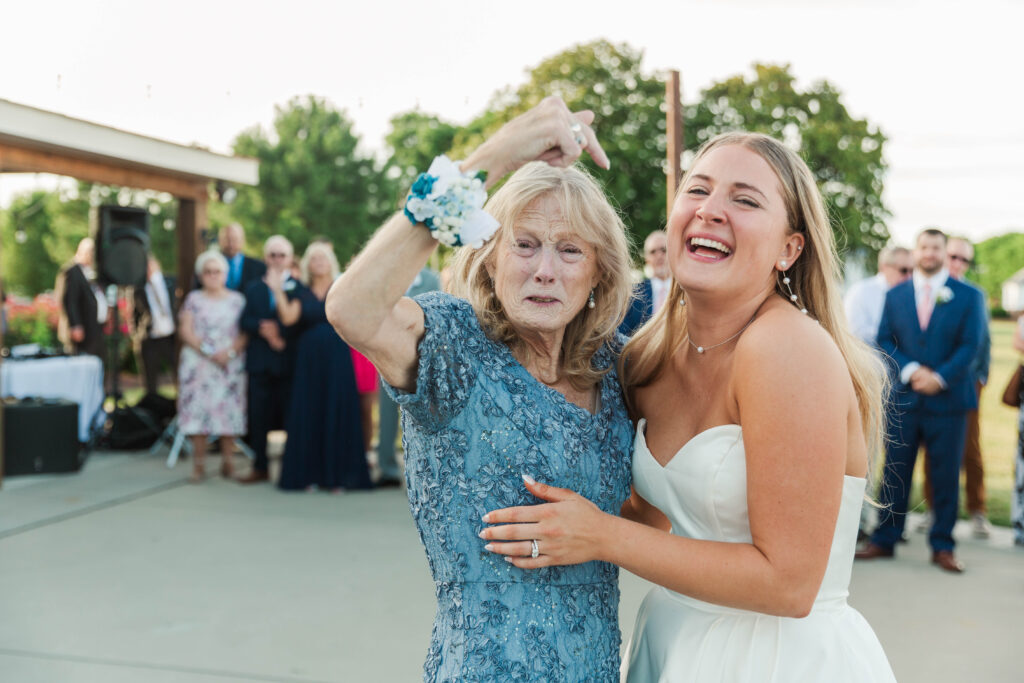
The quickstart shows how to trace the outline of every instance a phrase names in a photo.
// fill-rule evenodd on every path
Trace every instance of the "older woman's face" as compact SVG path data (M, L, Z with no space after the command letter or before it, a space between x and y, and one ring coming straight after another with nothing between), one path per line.
M738 294L749 289L762 289L775 275L775 269L783 255L789 235L787 214L778 179L771 167L760 155L742 145L726 145L713 150L700 160L679 192L667 225L669 262L674 276L686 291L709 291L734 290Z
M308 263L308 269L311 276L321 276L330 275L331 271L331 264L326 254L320 251L317 251L310 255Z
M218 291L222 289L226 286L227 273L217 261L209 260L203 267L200 274L200 281L204 290L209 291Z
M493 266L488 269L493 279L496 294L512 325L524 332L554 333L561 332L586 304L591 290L598 282L596 250L564 222L560 204L553 196L544 196L531 203L520 215L506 239L496 246Z

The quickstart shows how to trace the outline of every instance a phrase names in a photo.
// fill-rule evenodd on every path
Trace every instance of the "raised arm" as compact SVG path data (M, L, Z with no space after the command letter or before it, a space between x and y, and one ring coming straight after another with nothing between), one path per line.
M326 301L327 317L341 337L371 360L385 380L394 386L407 391L414 390L418 364L417 345L424 332L424 314L415 302L403 295L438 244L424 225L412 223L403 212L398 212L382 226L329 291ZM598 164L607 168L608 161L589 126L593 119L592 112L571 112L558 98L547 98L536 107L508 123L467 158L461 165L462 172L486 171L488 187L529 161L542 160L556 166L567 166L577 159L584 147ZM580 130L572 130L578 121Z

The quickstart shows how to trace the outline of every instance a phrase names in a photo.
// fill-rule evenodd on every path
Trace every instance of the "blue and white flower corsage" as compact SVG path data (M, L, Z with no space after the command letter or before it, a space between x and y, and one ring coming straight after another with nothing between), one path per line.
M952 289L947 286L943 286L936 292L936 304L944 304L953 300L954 296Z
M460 246L481 247L499 227L499 223L482 209L488 195L484 188L485 172L463 174L456 163L442 155L435 158L427 172L419 175L412 187L404 209L405 215L414 223L423 223L440 243L453 247Z

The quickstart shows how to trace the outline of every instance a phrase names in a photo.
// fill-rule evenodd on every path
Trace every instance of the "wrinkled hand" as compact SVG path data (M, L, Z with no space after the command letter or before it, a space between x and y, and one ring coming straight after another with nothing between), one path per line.
M546 98L533 108L509 122L477 149L463 164L464 169L486 169L488 173L487 185L491 186L507 174L532 161L544 161L553 166L566 167L575 162L585 149L598 166L608 169L610 164L592 128L594 113L588 110L572 112L560 98L552 96ZM571 130L578 123L579 131ZM583 140L582 144L576 140L578 135Z
M84 339L85 335L83 326L75 326L71 327L69 331L71 340L75 343L81 343Z
M231 359L230 359L227 349L223 349L216 352L210 356L210 359L222 368L226 368Z
M270 342L272 338L280 336L278 325L276 320L270 319L264 319L259 321L258 332L261 337Z
M549 486L536 482L524 475L525 487L536 497L550 502L545 504L508 508L489 512L484 518L484 522L502 526L488 526L479 535L488 542L484 549L506 556L505 560L522 569L534 569L543 567L578 564L597 559L598 544L605 514L589 500L569 490ZM531 559L532 539L538 542L539 556Z

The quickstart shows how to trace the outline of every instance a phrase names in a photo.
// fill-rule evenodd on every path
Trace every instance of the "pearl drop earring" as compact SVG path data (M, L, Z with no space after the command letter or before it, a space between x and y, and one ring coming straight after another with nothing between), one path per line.
M593 309L596 305L594 295L594 290L592 289L589 295L588 304L587 303L588 308Z
M784 286L789 293L790 300L800 309L801 313L807 315L808 313L807 309L801 306L798 302L798 296L793 291L791 287L791 281L784 271L780 271L780 275L782 275L782 282ZM781 263L785 265L785 260Z

